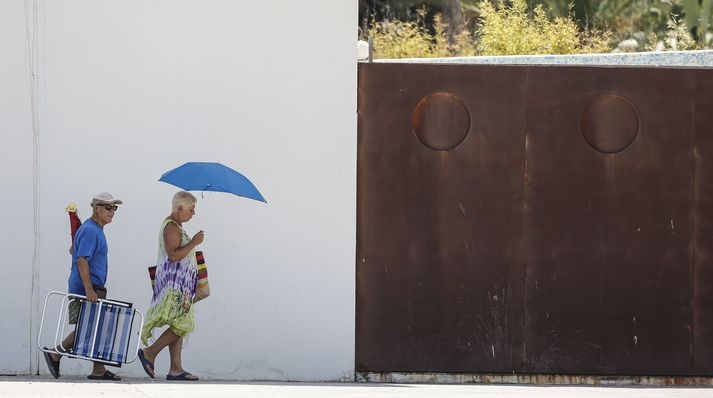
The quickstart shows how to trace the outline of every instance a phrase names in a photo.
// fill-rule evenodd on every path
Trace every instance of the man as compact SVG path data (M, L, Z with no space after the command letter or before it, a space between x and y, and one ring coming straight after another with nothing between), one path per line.
M91 204L92 210L92 216L82 224L76 233L72 250L72 265L70 275L68 279L68 293L86 296L88 301L94 302L101 298L106 298L106 283L108 268L108 263L107 259L108 249L103 227L112 221L119 204L124 204L121 200L114 198L109 192L101 192L93 197ZM94 380L108 380L117 381L122 379L105 368L104 364L94 362L92 372L87 378ZM45 352L44 356L51 374L56 378L60 377L59 368L59 362L62 356ZM70 324L77 324L80 307L80 302L72 301L68 308L68 319ZM61 346L56 348L59 352L66 351L74 345L75 332L71 332L62 342Z

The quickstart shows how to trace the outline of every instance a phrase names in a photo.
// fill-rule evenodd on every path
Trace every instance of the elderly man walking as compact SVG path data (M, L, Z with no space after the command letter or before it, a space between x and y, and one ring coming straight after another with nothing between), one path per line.
M101 192L93 197L91 204L92 210L92 216L82 224L76 233L72 250L72 265L70 275L68 279L68 293L86 296L87 300L93 302L106 298L106 284L108 269L108 248L103 228L112 221L119 204L124 203L120 200L115 198L108 192ZM103 364L94 362L92 372L87 378L94 380L104 380L119 381L120 377L107 370ZM60 377L59 367L62 356L45 352L44 356L50 372L54 378ZM77 324L80 307L80 302L72 301L68 309L69 324ZM66 351L74 345L75 332L71 332L62 342L61 346L56 348L59 352Z

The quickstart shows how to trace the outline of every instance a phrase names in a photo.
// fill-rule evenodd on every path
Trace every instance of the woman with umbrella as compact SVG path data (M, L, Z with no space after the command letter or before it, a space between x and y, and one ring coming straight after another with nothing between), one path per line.
M137 353L144 369L151 378L155 377L154 363L157 356L164 348L169 347L170 367L166 380L198 380L198 378L183 369L181 359L182 344L184 336L193 331L195 322L193 307L197 274L195 247L203 242L204 234L201 230L191 238L182 227L184 223L189 221L195 214L196 199L190 192L180 191L173 197L171 214L162 223L159 235L159 246L153 295L141 335L142 341L147 347ZM153 328L170 326L154 343L148 346L148 339L152 336Z

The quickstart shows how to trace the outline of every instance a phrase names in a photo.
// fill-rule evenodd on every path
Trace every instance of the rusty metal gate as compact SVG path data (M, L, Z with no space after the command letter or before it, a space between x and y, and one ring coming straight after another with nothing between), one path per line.
M610 375L713 375L713 70L682 68L372 64L359 65L356 370L372 372L544 373Z

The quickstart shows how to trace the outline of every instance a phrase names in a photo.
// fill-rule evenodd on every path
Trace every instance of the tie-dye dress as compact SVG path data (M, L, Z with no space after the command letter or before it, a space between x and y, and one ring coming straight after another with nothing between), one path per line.
M171 261L166 251L163 236L164 230L168 224L175 221L168 218L162 224L159 235L159 251L156 266L155 283L150 307L147 313L141 335L142 342L148 346L148 340L152 335L154 328L168 326L177 336L184 336L194 330L195 322L193 304L197 271L195 260L195 251L193 250L185 257L178 261ZM179 228L182 236L181 246L186 245L191 239L180 225L176 224Z

